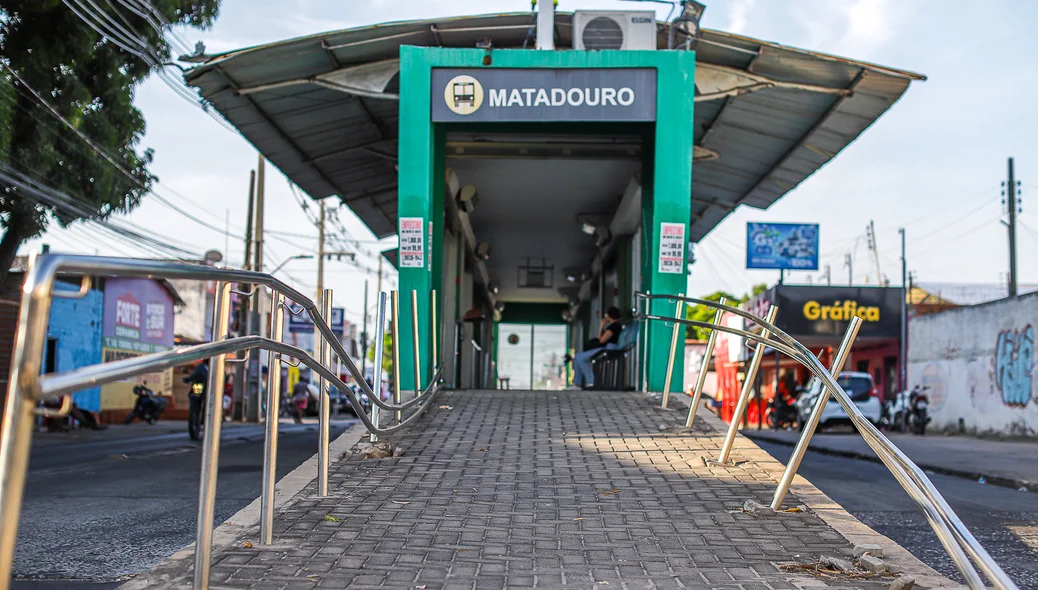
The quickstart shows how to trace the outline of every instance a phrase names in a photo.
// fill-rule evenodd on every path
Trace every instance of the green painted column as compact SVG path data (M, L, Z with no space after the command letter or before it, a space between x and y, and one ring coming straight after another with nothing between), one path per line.
M675 58L661 61L658 65L657 123L651 144L655 149L646 159L646 170L652 170L649 188L643 187L642 235L644 242L643 290L656 294L679 294L686 290L687 279L685 259L689 232L691 193L694 107L694 51L667 52ZM648 349L645 369L649 391L662 392L665 382L673 328L660 322L651 322L646 336ZM678 272L661 272L661 255L662 229L666 227L673 232L676 227L677 223L682 230L680 254L676 266L667 267ZM679 346L675 356L673 390L680 390L684 368L683 346ZM676 304L664 301L654 301L651 310L654 315L673 316Z
M398 193L398 210L401 242L399 282L400 298L400 373L402 390L411 390L423 388L431 377L431 290L435 288L442 273L442 246L444 226L443 210L444 186L444 131L430 123L431 71L419 48L401 47L401 70ZM413 342L412 290L418 292L419 342ZM407 239L420 238L422 254L408 262ZM414 345L419 347L421 383L415 383ZM419 262L421 266L408 266ZM416 235L415 226L420 228Z

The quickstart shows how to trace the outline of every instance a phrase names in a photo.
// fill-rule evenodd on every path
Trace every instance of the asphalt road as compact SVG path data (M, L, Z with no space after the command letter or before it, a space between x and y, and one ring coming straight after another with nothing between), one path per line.
M801 466L800 473L862 522L911 551L915 556L941 573L959 581L963 581L920 511L885 467L872 462L808 452ZM927 475L973 534L1020 588L1038 589L1038 494L982 484L975 481L936 474ZM789 458L793 447L757 440L757 444L783 463Z
M194 540L198 495L201 448L183 433L135 439L105 440L38 448L31 460L14 567L16 589L51 590L113 588L133 574L146 570ZM261 489L263 432L260 426L245 426L223 431L215 513L217 523L225 520L259 496ZM283 425L279 439L278 478L282 477L316 453L317 425ZM332 424L333 439L355 421L340 421Z

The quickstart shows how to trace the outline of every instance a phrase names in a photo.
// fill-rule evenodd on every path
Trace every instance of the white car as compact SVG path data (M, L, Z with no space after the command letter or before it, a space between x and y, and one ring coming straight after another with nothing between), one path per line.
M874 424L878 424L882 416L882 404L871 374L863 372L841 372L837 380L838 383L850 397L859 411ZM821 381L814 377L795 403L798 415L798 423L802 429L811 415L819 395L823 389ZM850 425L850 418L831 394L822 414L819 424L819 432L828 426L840 423Z

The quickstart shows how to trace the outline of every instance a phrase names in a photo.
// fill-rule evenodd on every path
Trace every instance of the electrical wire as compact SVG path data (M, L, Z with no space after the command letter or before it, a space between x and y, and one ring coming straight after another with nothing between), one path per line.
M225 229L206 222L191 214L179 207L147 185L119 163L115 158L95 143L81 131L74 126L40 95L40 93L30 86L11 68L6 63L0 62L0 66L6 68L33 97L28 96L15 89L19 93L27 98L32 98L77 135L87 145L118 171L128 178L131 182L148 191L167 207L204 227L221 235L237 239L245 239L242 235L230 233ZM81 149L37 117L33 113L26 111L45 129L52 133L74 149ZM164 186L164 188L190 202L187 198Z

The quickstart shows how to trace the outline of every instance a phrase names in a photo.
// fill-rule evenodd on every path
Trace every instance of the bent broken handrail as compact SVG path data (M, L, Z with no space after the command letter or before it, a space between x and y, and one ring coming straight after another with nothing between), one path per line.
M636 313L634 318L672 322L735 334L768 345L798 361L822 382L848 415L865 440L910 496L922 509L938 538L970 586L974 588L985 587L970 558L996 587L1011 590L1018 588L965 526L922 470L876 428L857 408L840 385L809 350L796 340L772 324L746 311L710 301L674 295L653 295L638 292L635 297L647 299L681 300L731 312L760 325L781 342L722 325L678 318L669 318L646 313Z

